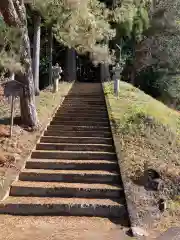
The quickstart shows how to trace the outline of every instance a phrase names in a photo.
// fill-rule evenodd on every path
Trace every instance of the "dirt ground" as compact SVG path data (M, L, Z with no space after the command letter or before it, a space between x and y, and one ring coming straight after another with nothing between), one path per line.
M1 215L0 218L0 226L1 232L0 239L7 240L41 240L39 239L48 240L96 240L94 239L103 240L126 240L133 239L126 235L127 229L122 229L122 227L114 222L108 219L97 218L75 217L27 217L5 216Z

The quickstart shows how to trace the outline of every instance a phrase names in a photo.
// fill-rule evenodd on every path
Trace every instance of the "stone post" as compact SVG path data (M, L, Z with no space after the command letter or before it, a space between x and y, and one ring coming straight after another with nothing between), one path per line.
M114 72L113 76L114 88L114 94L117 98L119 97L120 83L121 68L120 64L117 64L116 67L113 68L113 72Z

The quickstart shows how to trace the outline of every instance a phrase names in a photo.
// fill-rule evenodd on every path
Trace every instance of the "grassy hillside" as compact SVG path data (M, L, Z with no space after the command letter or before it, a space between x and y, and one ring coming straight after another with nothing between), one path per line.
M177 215L180 219L180 201L178 194L180 195L180 182L179 178L180 174L180 113L173 110L131 85L124 82L120 82L120 88L119 99L116 99L113 95L113 86L112 81L104 84L106 94L109 104L109 110L111 119L114 127L115 133L119 142L119 147L122 152L122 156L121 163L123 171L127 178L136 184L145 184L144 175L146 169L152 169L156 170L163 182L163 187L156 195L157 200L163 196L167 202L167 210L164 214L161 222L165 228L172 224L177 222ZM173 211L175 207L176 212Z

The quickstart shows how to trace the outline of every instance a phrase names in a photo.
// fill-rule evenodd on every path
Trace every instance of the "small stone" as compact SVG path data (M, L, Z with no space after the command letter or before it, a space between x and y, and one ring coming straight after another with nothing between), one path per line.
M143 229L139 227L132 227L133 236L137 237L140 236L144 236L146 237L150 234L146 233L148 232Z

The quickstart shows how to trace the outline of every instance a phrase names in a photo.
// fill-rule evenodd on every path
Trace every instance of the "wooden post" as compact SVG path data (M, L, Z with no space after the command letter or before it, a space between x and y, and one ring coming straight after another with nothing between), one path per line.
M14 97L12 94L11 99L11 116L10 129L10 137L12 137L12 133L14 121Z
M12 133L14 121L14 97L12 94L11 99L11 114L10 129L10 137L12 137ZM14 80L15 76L14 73L11 73L10 78L12 80Z

